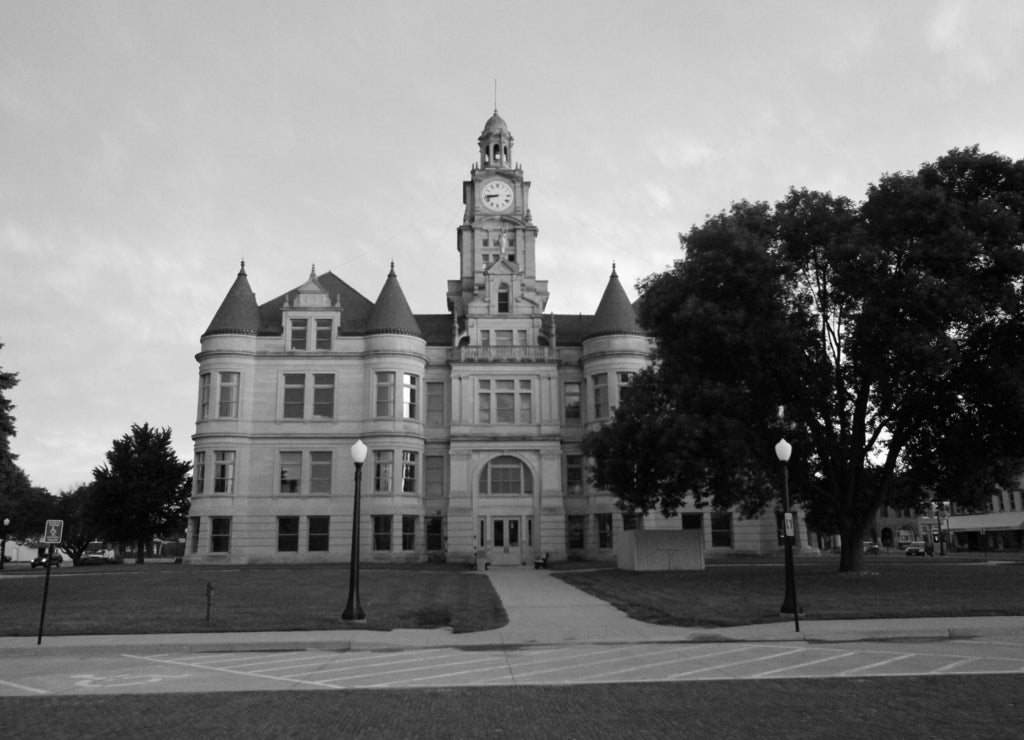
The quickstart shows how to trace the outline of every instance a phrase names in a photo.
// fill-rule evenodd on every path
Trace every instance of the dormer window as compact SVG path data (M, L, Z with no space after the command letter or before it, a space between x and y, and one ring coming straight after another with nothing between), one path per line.
M332 343L334 332L334 321L330 318L319 318L315 319L303 318L292 318L289 322L289 330L288 347L292 350L306 351L311 349L328 351L332 349ZM309 332L312 327L312 334Z
M497 307L498 313L510 313L510 292L508 284L501 284L498 289L497 296Z
M305 350L307 347L308 323L308 319L292 319L290 323L291 327L290 344L290 348L294 350Z
M332 350L333 321L328 318L326 319L316 319L316 336L315 338L317 350Z

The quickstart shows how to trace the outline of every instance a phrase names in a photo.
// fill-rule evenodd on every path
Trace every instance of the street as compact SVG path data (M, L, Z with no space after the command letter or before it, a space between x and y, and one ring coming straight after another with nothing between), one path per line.
M589 645L472 649L446 647L371 651L335 651L321 650L155 653L137 649L107 652L87 651L22 651L6 657L0 666L0 696L21 696L250 691L464 687L699 681L730 679L757 680L805 678L823 679L910 676L1016 674L1024 673L1024 635L1005 635L991 638L906 643L870 642L817 644L798 642L733 642L658 644Z

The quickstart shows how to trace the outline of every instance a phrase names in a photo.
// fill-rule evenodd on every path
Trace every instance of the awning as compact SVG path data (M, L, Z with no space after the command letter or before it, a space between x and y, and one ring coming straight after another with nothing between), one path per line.
M1005 512L974 515L952 516L947 519L949 531L980 531L1019 530L1024 529L1024 514L1017 512Z

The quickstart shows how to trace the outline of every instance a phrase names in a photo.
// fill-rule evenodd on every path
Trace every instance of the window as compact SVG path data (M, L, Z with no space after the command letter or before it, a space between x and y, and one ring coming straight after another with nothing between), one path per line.
M425 488L424 495L427 497L443 497L444 493L444 457L439 455L427 455L424 459L424 472Z
M295 350L305 350L307 347L308 319L291 319L290 323L291 329L290 349Z
M480 476L480 494L509 495L533 495L532 474L522 461L510 456L501 456L492 460L484 466Z
M417 479L418 453L414 451L402 451L402 476L403 480L402 489L403 493L417 493Z
M603 373L592 376L595 418L605 418L609 416L608 377L606 373Z
M585 515L572 515L567 517L567 545L569 549L583 550L585 546Z
M629 391L629 385L636 374L635 372L618 372L616 374L618 386L618 397L620 403L626 399Z
M237 418L238 410L240 372L221 372L219 375L219 395L218 418Z
M609 513L607 514L597 514L598 546L602 549L611 549L613 546L613 515Z
M219 493L232 494L235 462L235 451L214 451L214 493Z
M445 417L444 412L444 382L426 382L426 425L436 427L443 426Z
M719 513L713 512L710 514L711 536L711 543L713 547L732 547L732 516L730 512Z
M565 490L567 494L574 495L582 494L583 471L582 455L565 455Z
M190 517L188 526L189 548L191 553L197 553L199 545L199 538L201 521L201 517Z
M415 533L417 517L415 516L407 515L402 517L402 551L411 551L415 550Z
M498 313L509 313L510 309L510 295L509 286L504 283L498 286L497 301L497 307Z
M504 424L523 423L532 423L532 380L498 379L496 380L480 380L478 387L478 415L479 423L487 424L492 423Z
M332 419L334 415L335 375L331 374L313 374L313 406L312 413L314 418Z
M206 451L199 451L195 453L194 474L193 478L194 486L194 494L199 495L203 494L205 489L206 459Z
M199 401L198 418L201 420L209 418L211 386L211 377L210 373L203 373L200 377Z
M425 523L426 535L426 549L429 551L439 551L443 549L444 540L443 533L443 518L439 516L426 517Z
M418 419L418 414L419 376L412 374L403 374L403 405L402 412L403 418L410 419Z
M564 401L564 412L566 422L581 420L581 384L578 382L568 382L563 385Z
M623 529L625 531L630 531L642 529L642 519L641 515L634 513L622 513Z
M373 454L374 456L374 492L387 493L391 492L392 488L394 453L390 450L375 450Z
M213 517L211 520L211 532L210 551L214 553L225 553L230 551L230 541L231 521L231 517Z
M280 452L280 465L279 476L280 484L279 493L298 493L300 486L302 462L302 453L295 451Z
M513 346L513 338L514 334L512 330L497 330L494 332L495 338L495 346L503 347Z
M284 374L283 409L282 414L283 418L301 419L304 415L305 397L305 374Z
M296 515L286 517L278 517L278 546L277 548L279 552L298 552L299 528L299 519Z
M333 456L331 451L312 451L310 455L310 479L309 494L327 495L331 494L333 471Z
M682 514L681 516L682 530L702 530L703 526L702 527L703 514Z
M317 350L330 350L332 347L333 323L331 319L316 319L315 324L316 337L315 338L315 345Z
M394 416L395 386L395 372L377 372L376 377L376 417L389 417Z
M330 517L326 516L309 516L308 521L309 528L308 535L308 551L313 552L325 552L329 550L329 527Z
M376 551L391 551L391 540L392 516L373 516L373 549Z

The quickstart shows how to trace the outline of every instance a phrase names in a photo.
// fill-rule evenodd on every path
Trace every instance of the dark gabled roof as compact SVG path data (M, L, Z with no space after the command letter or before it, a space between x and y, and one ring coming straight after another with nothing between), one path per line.
M256 302L255 296L248 282L243 261L236 278L210 324L202 336L218 334L256 334L260 327L260 310Z
M365 331L366 335L375 334L405 334L423 338L422 332L410 308L407 300L400 286L392 263L388 276L367 320Z
M604 293L584 339L605 335L619 335L626 334L639 335L643 333L638 323L635 310L623 289L613 264L613 269Z
M453 338L453 318L451 314L417 314L415 318L424 338L429 346L451 346Z
M331 272L329 271L316 277L319 283L341 310L340 333L350 335L360 335L364 333L367 320L373 307L373 303ZM287 298L297 291L293 290L259 306L261 318L259 333L265 335L279 335L283 332L282 317L282 310Z

